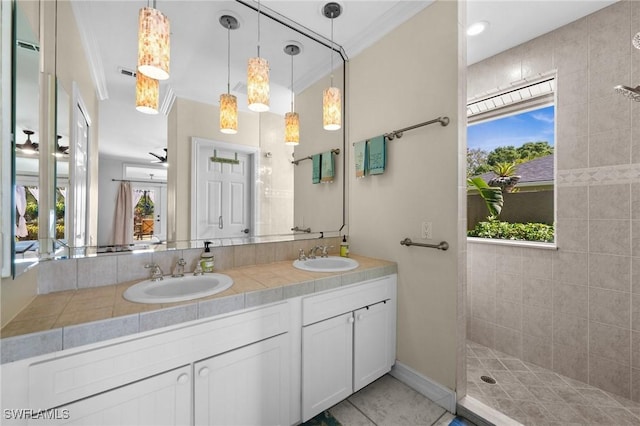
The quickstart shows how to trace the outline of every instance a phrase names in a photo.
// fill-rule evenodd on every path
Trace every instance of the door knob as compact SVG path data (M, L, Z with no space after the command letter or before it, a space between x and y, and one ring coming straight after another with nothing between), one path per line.
M246 234L248 234L250 230L248 229L250 228L245 228L245 229L240 232L242 232Z

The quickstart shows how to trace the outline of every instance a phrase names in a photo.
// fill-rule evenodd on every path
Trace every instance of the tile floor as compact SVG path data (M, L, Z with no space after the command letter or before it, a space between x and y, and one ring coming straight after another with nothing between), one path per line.
M558 374L473 342L467 341L467 394L496 409L525 425L594 425L603 426L640 425L640 404L567 377ZM496 380L496 384L489 384L479 379L483 375L488 375Z
M456 417L425 397L391 376L385 375L379 379L330 409L329 412L344 426L446 426Z

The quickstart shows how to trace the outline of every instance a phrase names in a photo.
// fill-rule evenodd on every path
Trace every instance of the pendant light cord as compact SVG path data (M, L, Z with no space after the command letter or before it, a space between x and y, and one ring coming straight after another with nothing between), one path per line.
M231 24L228 19L227 21L228 39L228 58L227 56L228 69L227 90L227 94L230 94L230 34Z
M292 53L291 55L291 112L294 112L294 88L293 84L294 80L294 70L293 59L294 55Z
M331 47L330 51L331 59L330 80L330 86L333 87L333 63L334 49L333 45L334 31L334 16L332 11L331 14Z
M258 20L257 24L258 34L257 53L257 56L260 57L260 17L261 13L260 8L260 0L258 0Z

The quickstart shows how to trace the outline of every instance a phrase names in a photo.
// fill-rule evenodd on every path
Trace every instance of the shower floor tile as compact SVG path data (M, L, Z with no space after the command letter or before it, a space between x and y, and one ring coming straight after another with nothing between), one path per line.
M467 395L476 399L525 425L590 425L596 426L640 425L640 404L561 375L468 340L467 345ZM491 384L482 379L483 375L493 379L495 383Z

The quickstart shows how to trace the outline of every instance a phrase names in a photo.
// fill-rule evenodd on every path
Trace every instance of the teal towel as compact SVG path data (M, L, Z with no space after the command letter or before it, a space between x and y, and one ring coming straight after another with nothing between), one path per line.
M328 183L333 182L334 178L334 160L333 153L330 151L321 154L321 183Z
M361 141L354 144L354 152L356 173L356 177L360 178L364 177L367 173L368 168L367 141Z
M312 174L312 184L316 184L320 183L321 171L321 154L317 154L312 156L313 169Z
M386 164L386 142L384 136L380 136L373 138L368 141L368 170L370 175L380 174L384 173Z

